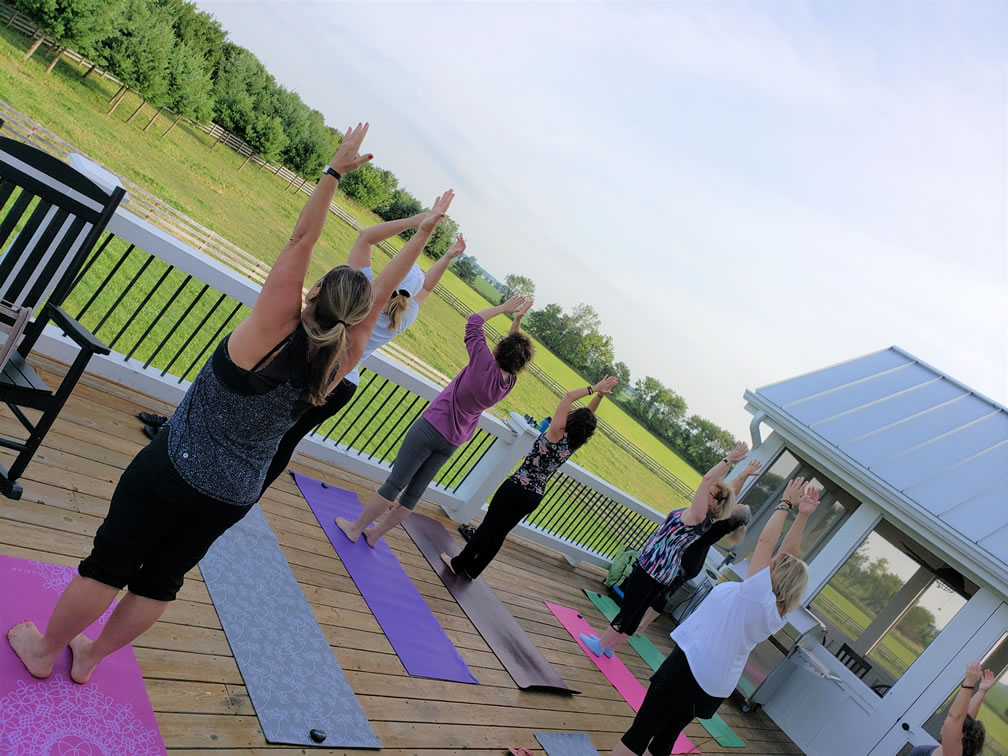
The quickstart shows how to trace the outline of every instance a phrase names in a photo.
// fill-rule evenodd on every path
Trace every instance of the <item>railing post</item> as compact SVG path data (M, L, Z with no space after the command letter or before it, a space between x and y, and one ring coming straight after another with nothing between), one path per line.
M508 424L514 432L513 438L500 437L470 472L465 481L456 492L460 502L455 511L444 510L456 522L468 522L478 514L484 504L528 451L532 440L538 436L539 432L517 413L512 412Z

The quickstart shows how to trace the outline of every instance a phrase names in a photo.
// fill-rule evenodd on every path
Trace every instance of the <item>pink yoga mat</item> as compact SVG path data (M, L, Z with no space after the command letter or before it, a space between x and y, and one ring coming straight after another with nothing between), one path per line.
M582 650L593 662L635 712L639 710L647 690L617 656L609 657L597 657L587 648L579 637L581 633L600 636L576 610L548 602L544 602L547 607L569 633ZM672 752L676 754L701 753L685 735L680 734Z
M58 657L52 674L46 680L37 680L29 674L6 641L6 630L21 621L30 620L43 629L62 591L76 574L75 568L0 556L0 627L5 635L0 645L0 753L12 756L36 756L127 754L134 756L164 756L166 751L133 650L127 646L107 657L95 671L89 683L79 686L70 679L70 652L66 650ZM84 632L89 638L96 638L111 613L111 609Z

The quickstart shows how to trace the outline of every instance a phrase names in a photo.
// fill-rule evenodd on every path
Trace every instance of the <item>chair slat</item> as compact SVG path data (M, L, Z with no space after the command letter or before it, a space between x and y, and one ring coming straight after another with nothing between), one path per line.
M3 278L3 290L0 297L16 304L21 304L20 297L24 282L23 276L32 272L30 258L35 251L41 237L45 235L47 225L58 211L47 202L40 200L17 236L5 252L3 262L11 261L12 271Z
M32 201L36 197L29 191L22 189L10 210L0 224L0 247L6 246L9 237ZM0 280L4 280L9 273L14 264L15 260L9 260L5 257L0 263Z
M51 186L54 181L79 194L90 205L96 205L98 209L90 208L92 212L99 213L108 201L109 193L89 178L62 160L21 141L7 137L0 137L0 151L11 156L11 163L17 162L19 170L33 174L47 185ZM67 194L61 187L55 190L61 194Z
M16 184L12 182L0 179L0 209L2 209L6 204L16 186Z
M32 282L40 279L40 272L52 262L58 253L57 242L60 235L70 223L69 213L64 209L52 208L52 212L46 214L44 227L39 229L35 234L22 254L23 260L13 279L8 285L4 295L8 300L20 305L35 307L40 303L39 298L30 296L29 288ZM55 286L55 280L47 280L42 288ZM56 268L61 260L56 259ZM8 254L12 254L14 250L13 246Z

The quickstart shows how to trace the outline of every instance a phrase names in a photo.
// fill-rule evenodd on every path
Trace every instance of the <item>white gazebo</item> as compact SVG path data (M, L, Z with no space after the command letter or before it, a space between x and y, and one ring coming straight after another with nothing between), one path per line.
M741 499L752 507L755 519L739 556L748 556L787 479L801 473L822 489L822 505L808 524L803 544L810 570L809 590L792 620L791 634L770 640L752 656L739 688L752 704L760 705L806 754L889 755L905 752L910 744L936 743L949 698L958 688L967 661L978 657L1000 677L979 715L989 731L986 753L1008 754L1008 543L1008 410L898 348L892 348L745 393L747 408L753 415L751 457L763 461L763 474L744 491ZM801 635L802 644L788 646L787 639ZM818 632L805 632L812 622Z

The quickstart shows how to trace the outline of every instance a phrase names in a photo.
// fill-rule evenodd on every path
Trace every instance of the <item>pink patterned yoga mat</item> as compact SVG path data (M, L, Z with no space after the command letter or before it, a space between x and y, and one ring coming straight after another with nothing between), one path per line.
M593 662L635 712L639 710L647 690L617 656L609 657L596 657L584 644L579 637L581 633L600 636L576 610L548 602L544 602L547 607L569 633L582 650ZM673 749L674 754L701 753L685 735L680 734Z
M7 756L120 756L166 756L166 751L133 650L127 646L107 657L95 671L89 683L80 686L70 679L70 653L67 649L58 657L52 674L44 681L31 676L5 640L7 629L22 621L30 620L43 629L61 593L77 573L76 568L0 556L0 623L4 636L0 644L0 754ZM111 609L84 632L90 638L96 638L111 613Z

